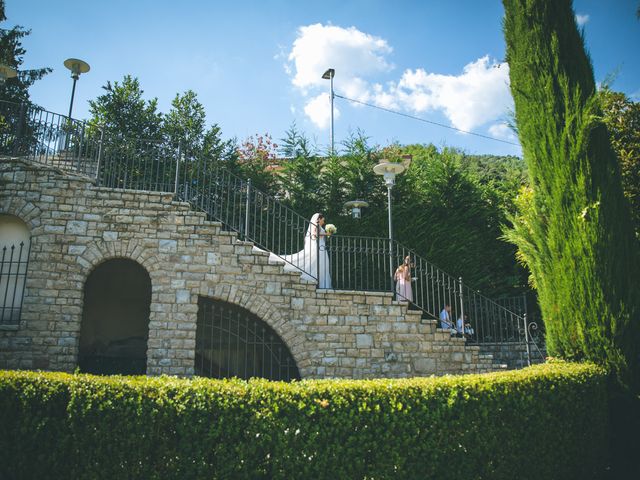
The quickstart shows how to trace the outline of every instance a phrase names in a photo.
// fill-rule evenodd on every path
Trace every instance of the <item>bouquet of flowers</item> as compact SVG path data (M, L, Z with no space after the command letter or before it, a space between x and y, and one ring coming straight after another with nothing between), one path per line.
M337 229L335 225L331 224L327 224L325 228L325 230L328 235L332 235L336 233L337 231Z

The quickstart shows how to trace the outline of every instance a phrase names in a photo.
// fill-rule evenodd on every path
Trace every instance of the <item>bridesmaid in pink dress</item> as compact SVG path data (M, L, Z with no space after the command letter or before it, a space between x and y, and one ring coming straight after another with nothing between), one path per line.
M396 299L399 301L412 302L413 300L411 281L412 280L411 273L411 260L408 255L404 260L403 264L397 268L394 275L394 279L396 282Z

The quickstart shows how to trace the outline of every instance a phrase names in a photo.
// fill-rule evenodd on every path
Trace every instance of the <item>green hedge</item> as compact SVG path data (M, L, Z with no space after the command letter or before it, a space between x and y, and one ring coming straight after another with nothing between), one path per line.
M106 377L18 371L0 371L0 478L15 479L135 479L275 478L284 479L369 479L400 478L468 479L481 478L520 479L589 478L607 463L607 417L606 374L590 364L551 363L522 370L492 374L398 380L328 380L287 383L255 381L128 377Z

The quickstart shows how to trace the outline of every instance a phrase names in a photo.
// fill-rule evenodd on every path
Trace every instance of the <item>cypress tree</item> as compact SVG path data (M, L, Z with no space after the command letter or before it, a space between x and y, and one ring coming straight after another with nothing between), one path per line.
M602 121L591 62L585 50L583 36L577 25L570 0L502 0L505 8L504 30L517 129L529 172L531 189L520 200L521 211L513 218L514 226L505 236L518 246L520 259L529 267L532 282L537 291L546 329L547 347L551 355L577 360L588 359L608 366L627 383L631 372L637 374L639 314L639 249L631 228L630 211L622 190L620 169Z

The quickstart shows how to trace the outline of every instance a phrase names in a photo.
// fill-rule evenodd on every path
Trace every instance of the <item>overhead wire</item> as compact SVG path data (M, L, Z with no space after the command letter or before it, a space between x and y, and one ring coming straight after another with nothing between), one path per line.
M463 133L511 145L520 146L518 143L511 142L475 132L465 130L444 124L394 110L344 96L334 93L334 97L340 98L348 101L354 103L366 106L401 116L415 120Z

